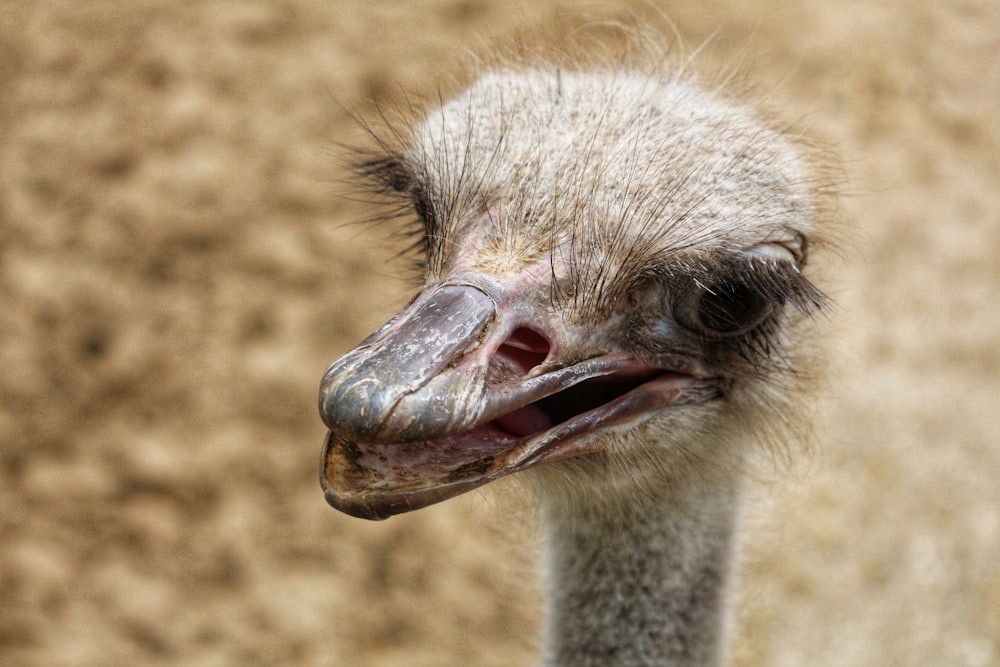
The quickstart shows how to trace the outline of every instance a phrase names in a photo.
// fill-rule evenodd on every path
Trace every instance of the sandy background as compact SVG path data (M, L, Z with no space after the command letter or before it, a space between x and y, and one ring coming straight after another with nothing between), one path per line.
M472 0L223 2L0 1L0 665L240 665L505 666L534 664L539 613L530 526L491 490L382 524L363 523L327 509L315 478L323 431L314 406L319 377L326 364L388 317L409 290L383 230L344 225L367 211L336 194L341 172L329 149L358 136L340 102L371 114L371 99L398 101L400 89L422 93L467 50L530 21L550 21L572 3ZM713 66L744 60L777 109L841 153L849 179L844 207L860 229L839 284L842 375L824 404L819 442L809 460L753 494L735 654L739 665L1000 666L1000 3L993 1L751 2L659 1L692 45L716 34L702 61Z

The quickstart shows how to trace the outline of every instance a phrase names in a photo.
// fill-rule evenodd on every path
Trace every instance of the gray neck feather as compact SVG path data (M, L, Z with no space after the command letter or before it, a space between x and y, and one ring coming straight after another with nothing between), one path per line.
M679 496L669 493L640 496L639 490L610 502L594 488L567 503L567 498L551 499L543 505L547 532L547 562L550 591L543 664L550 667L630 666L709 667L725 662L725 596L732 558L738 497L736 490L715 488Z

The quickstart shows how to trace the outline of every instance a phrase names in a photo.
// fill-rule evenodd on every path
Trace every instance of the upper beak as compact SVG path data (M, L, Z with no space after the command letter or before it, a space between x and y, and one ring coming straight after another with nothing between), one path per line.
M483 409L482 398L485 369L474 353L480 344L484 331L496 318L494 301L479 288L468 285L442 285L423 293L404 311L359 346L331 365L324 375L320 389L320 413L327 426L340 435L363 441L394 442L428 439L447 432L471 427L481 416Z

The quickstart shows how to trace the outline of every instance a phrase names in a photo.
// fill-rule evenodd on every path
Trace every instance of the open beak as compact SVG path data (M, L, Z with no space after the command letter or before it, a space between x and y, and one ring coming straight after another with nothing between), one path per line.
M380 519L436 503L533 465L594 452L594 433L632 424L676 400L696 377L651 365L614 350L580 361L561 363L561 342L540 319L517 294L464 282L446 282L427 287L395 318L328 368L320 386L319 411L329 429L321 465L321 481L328 503L343 512L368 519Z

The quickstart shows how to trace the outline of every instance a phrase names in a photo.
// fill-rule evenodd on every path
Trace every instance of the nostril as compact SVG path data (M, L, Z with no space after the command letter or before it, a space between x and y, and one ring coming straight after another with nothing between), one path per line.
M494 358L499 360L522 376L531 370L544 362L549 356L551 349L551 345L547 339L539 333L527 327L519 327L499 346Z

